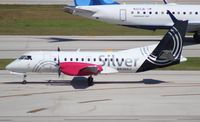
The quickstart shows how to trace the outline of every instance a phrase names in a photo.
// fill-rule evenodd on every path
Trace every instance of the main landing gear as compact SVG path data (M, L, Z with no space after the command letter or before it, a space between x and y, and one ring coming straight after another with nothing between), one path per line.
M200 43L200 32L195 32L195 35L194 33L193 38L196 43Z
M88 86L90 86L94 85L93 78L91 75L89 78L88 76Z
M27 79L27 75L25 74L24 73L23 78L22 84L27 84L26 77Z

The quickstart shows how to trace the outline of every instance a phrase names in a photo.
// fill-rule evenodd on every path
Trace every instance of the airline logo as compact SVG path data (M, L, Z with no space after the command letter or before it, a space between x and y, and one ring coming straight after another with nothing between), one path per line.
M152 54L147 58L148 61L155 65L161 66L170 64L171 63L175 60L179 59L181 55L182 51L183 44L182 45L182 41L183 43L181 35L180 34L176 28L174 26L168 33L171 37L173 41L173 50L166 50L162 52L163 54L164 55L166 55L164 57L160 58L159 57ZM162 54L160 55L161 57L162 55ZM171 54L171 58L170 56Z
M137 67L137 66L139 59L135 58L116 58L116 56L114 55L106 55L108 56L104 55L100 55L99 58L102 66L106 66L107 65L108 67L112 66L117 67L121 67L123 66L131 68L132 67Z

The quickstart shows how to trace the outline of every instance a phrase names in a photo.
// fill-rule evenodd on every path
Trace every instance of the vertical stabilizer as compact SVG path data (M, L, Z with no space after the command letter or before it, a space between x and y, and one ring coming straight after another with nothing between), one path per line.
M147 58L138 70L137 72L140 72L154 69L156 68L160 68L168 66L173 65L180 63L183 46L183 41L185 38L185 36L188 24L188 21L184 21L178 20L168 11L168 13L173 21L174 23L174 25L169 30L163 38L158 45L154 50Z

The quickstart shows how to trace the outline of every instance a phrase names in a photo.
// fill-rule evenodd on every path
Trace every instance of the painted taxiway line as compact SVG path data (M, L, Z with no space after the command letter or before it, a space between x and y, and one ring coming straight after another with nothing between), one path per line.
M85 120L97 122L100 121L120 121L135 121L133 120L144 121L153 120L160 121L176 121L180 122L184 120L192 122L199 121L200 111L200 96L200 71L153 71L136 74L122 74L100 75L94 77L95 81L94 86L88 87L87 82L83 77L77 78L66 76L62 76L58 78L57 74L48 73L42 74L28 74L28 79L29 83L25 85L20 84L21 76L12 75L7 71L0 71L0 115L0 121L46 121L50 122L57 121L71 121L80 122ZM48 83L49 79L55 79Z

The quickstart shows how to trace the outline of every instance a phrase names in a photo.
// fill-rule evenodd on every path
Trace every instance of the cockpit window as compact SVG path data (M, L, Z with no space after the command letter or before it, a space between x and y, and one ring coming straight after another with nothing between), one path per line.
M32 57L28 55L23 55L19 58L17 59L21 60L32 60Z

